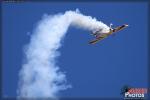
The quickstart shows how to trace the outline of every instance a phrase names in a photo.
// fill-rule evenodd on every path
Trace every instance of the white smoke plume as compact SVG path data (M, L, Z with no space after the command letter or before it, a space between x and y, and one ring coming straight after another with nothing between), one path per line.
M38 24L31 38L30 42L27 46L26 51L25 49L26 60L22 67L22 68L19 74L19 80L18 97L33 98L40 98L38 97L45 98L49 97L53 98L57 98L57 93L58 95L59 91L64 90L70 87L71 86L67 84L65 73L61 72L59 66L56 65L56 59L60 54L57 49L61 47L61 41L62 39L65 35L67 31L69 26L71 25L84 29L92 31L97 29L101 29L104 33L109 31L109 27L103 23L89 16L85 16L83 15L78 11L67 11L63 14L59 14L51 16L50 15L43 18Z

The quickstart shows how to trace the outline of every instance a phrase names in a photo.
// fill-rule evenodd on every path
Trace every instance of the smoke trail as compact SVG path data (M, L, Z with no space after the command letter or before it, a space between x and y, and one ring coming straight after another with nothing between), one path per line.
M71 25L79 27L84 29L91 30L102 29L103 32L107 32L109 31L109 27L101 22L96 20L96 19L89 16L85 16L80 13L76 11L67 11L63 14L59 14L52 16L47 16L42 19L38 24L34 33L31 38L31 40L27 47L25 51L26 57L26 61L23 65L19 75L20 80L19 82L18 97L24 97L28 98L32 97L33 98L44 97L49 97L56 98L59 91L64 90L70 87L71 86L67 84L66 77L64 73L60 71L59 67L56 64L56 57L60 55L60 54L57 49L61 47L61 41L62 39L65 35L69 26Z

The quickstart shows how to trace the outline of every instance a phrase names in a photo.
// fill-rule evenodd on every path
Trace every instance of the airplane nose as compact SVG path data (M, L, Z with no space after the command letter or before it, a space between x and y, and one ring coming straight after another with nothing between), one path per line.
M130 26L126 24L125 24L125 26Z

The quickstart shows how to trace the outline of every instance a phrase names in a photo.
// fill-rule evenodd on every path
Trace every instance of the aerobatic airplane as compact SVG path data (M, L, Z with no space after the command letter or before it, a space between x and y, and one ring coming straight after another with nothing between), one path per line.
M111 28L112 24L110 24L110 31L107 33L102 33L101 30L95 31L97 32L92 32L92 36L93 35L97 38L89 42L90 44L94 44L101 40L102 40L110 35L123 29L127 27L129 25L125 24L121 25L123 26L119 26L115 28Z

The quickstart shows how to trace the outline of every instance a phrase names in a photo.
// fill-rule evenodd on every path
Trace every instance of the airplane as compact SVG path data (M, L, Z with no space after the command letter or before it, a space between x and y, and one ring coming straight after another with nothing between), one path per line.
M110 24L110 30L108 33L102 33L101 30L100 30L93 32L92 31L92 35L94 35L96 39L90 41L89 44L93 44L97 43L97 42L102 40L110 35L112 35L114 33L124 29L124 28L128 27L128 24L124 24L115 28L112 28L112 26L111 28L112 24Z

